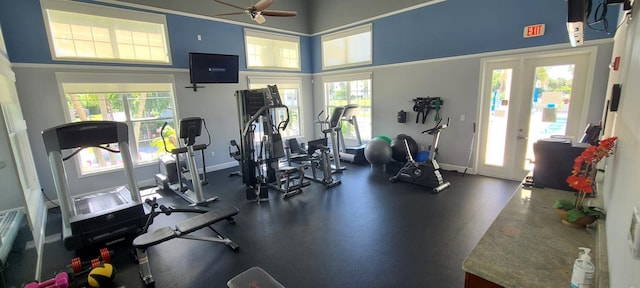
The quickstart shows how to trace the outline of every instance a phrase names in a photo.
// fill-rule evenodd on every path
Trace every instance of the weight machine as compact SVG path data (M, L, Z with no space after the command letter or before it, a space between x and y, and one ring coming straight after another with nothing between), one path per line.
M282 103L277 87L271 84L268 88L244 90L238 90L235 94L238 102L241 143L240 144L240 170L246 189L247 200L268 200L268 188L274 189L283 193L284 199L302 192L303 187L310 185L309 181L304 181L304 166L294 167L280 165L279 160L285 156L283 141L280 132L286 129L289 121L289 114L288 107Z
M62 233L64 246L69 250L78 250L94 245L102 244L140 233L143 226L145 213L134 175L134 169L129 147L129 136L128 127L125 123L112 121L84 121L64 124L44 130L42 135L52 172L61 211L63 228ZM87 196L73 197L70 190L63 161L70 159L86 148L100 149L113 153L117 153L121 156L128 185L118 187L107 192L97 193ZM62 150L77 149L69 155L63 158ZM109 147L109 145L117 143L118 150Z
M216 197L205 199L202 190L202 186L207 184L206 175L206 168L204 151L210 145L211 141L210 134L203 119L198 117L183 118L180 122L180 130L179 138L185 143L178 143L179 147L174 148L170 150L167 147L164 131L167 125L166 121L162 127L160 134L166 151L172 154L159 157L160 173L155 175L156 183L160 189L167 191L171 191L175 193L186 201L193 205L205 205L216 200ZM184 165L180 158L185 153L187 157L188 171L190 172L193 191L189 189L183 181ZM209 138L209 144L195 144L196 137L201 136L203 123ZM196 150L201 152L203 167L203 176L201 180L197 167L195 156ZM184 147L179 146L184 145Z

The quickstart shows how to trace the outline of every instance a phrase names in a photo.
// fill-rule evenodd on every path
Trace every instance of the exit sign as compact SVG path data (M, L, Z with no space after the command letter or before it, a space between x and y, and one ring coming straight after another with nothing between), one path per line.
M544 35L545 29L545 24L535 24L537 25L532 25L524 27L523 36L525 38L536 37Z

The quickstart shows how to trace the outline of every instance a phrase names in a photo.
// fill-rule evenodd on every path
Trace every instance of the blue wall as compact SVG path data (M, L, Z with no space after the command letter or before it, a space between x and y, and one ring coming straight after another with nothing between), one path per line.
M170 67L175 68L188 68L188 52L194 52L232 54L240 54L240 64L241 70L246 70L243 26L214 21L169 14L166 14L172 59L173 63ZM38 63L51 64L55 63L68 64L95 64L70 61L53 61L51 57L39 1L35 0L7 1L3 0L0 4L0 22L3 26L4 36L11 63ZM310 73L312 67L309 53L304 51L310 51L310 36L301 36L301 67L303 73ZM126 66L135 66L132 64L107 64L101 63L101 65ZM136 66L167 67L166 65L134 65ZM197 41L197 35L201 35L203 40Z
M379 19L373 21L373 65L380 65L488 52L564 43L568 45L569 41L566 29L567 9L567 1L557 0L516 1L492 0L475 1L469 0L448 0L444 2ZM314 49L312 55L314 62L313 73L322 72L320 36L314 36L312 40ZM523 38L523 30L525 26L542 23L546 25L544 37ZM592 40L613 37L613 31L609 34L585 28L585 40ZM608 17L611 29L615 29L617 21L617 6L610 6Z
M380 65L512 49L568 43L568 38L565 25L567 10L566 1L556 0L516 1L490 0L481 1L459 0L448 0L443 2L373 21L373 65ZM170 14L166 13L174 68L188 68L188 51L240 55L241 69L246 70L243 33L243 26ZM0 21L3 25L5 39L11 62L22 63L79 63L55 61L51 59L42 16L38 0L0 1ZM302 73L317 73L322 71L320 36L301 36L301 54ZM546 25L545 36L525 39L522 35L524 26L541 23ZM587 29L585 33L586 40L609 38L614 34ZM617 9L610 8L608 18L613 30L617 19ZM202 42L196 39L197 34L202 35Z

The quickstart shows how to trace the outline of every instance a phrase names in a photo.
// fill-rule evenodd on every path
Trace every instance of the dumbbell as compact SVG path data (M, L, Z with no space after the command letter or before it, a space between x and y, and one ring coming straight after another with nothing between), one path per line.
M69 277L67 273L63 272L58 274L53 278L40 283L35 282L29 283L24 286L24 288L68 288L69 286Z
M112 252L106 248L102 248L100 251L100 257L93 259L89 261L83 261L78 257L72 259L70 267L74 274L77 274L82 272L88 268L94 268L101 264L102 262L107 263L111 263Z

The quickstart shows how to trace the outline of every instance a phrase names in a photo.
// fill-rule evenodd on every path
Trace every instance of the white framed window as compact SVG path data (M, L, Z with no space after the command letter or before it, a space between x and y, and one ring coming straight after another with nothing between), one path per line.
M2 55L7 56L8 59L7 52L7 51L4 40L2 31L2 27L0 24L0 55Z
M157 162L157 157L166 153L164 144L170 150L176 146L175 131L176 115L174 91L174 81L171 75L112 74L106 73L65 73L59 72L56 76L62 97L63 107L67 122L74 122L92 120L108 120L126 122L129 128L129 143L134 165ZM105 150L96 148L89 148L81 151L76 157L80 175L85 175L122 168L122 160L117 153L111 153ZM165 140L161 138L160 131L166 121L167 125L164 132Z
M283 70L300 71L300 37L248 29L244 29L246 58L248 69L274 69Z
M284 105L288 106L289 112L289 123L286 129L282 132L282 136L286 138L291 138L300 137L304 134L302 132L303 122L300 114L301 108L301 80L298 78L276 78L258 77L250 76L248 79L249 89L265 88L269 85L277 85L279 93L282 99ZM286 120L285 109L277 109L276 116L278 121Z
M372 138L372 77L371 73L361 73L357 74L330 76L323 77L326 111L330 111L328 115L332 115L334 108L351 104L356 104L360 106L359 112L356 116L361 140L366 142ZM356 132L353 126L343 121L342 126L342 132L347 146L358 145Z
M40 0L51 53L53 60L112 62L137 63L171 64L170 52L166 20L164 15L85 3L74 1L50 0Z
M369 24L321 36L322 60L323 70L328 69L353 66L369 64L372 64L372 25Z

